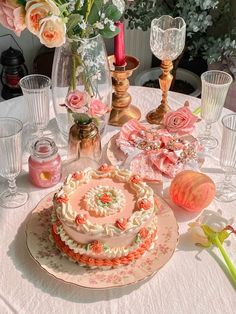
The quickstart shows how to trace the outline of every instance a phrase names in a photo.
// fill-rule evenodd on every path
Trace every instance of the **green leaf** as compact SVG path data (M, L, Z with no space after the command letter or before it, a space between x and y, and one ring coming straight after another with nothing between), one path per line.
M25 7L26 3L26 0L17 0L17 3Z
M104 244L103 247L104 251L106 252L110 249L109 246Z
M106 25L104 28L105 29L99 30L99 33L105 38L112 38L116 36L119 32L119 30L117 27L115 31L111 31L109 27L109 26Z
M94 124L98 127L99 127L100 122L99 118L95 117L92 117L92 120Z
M85 16L87 8L88 1L84 1L83 6L79 8L80 9L76 12L78 12L83 16Z
M92 25L98 21L100 20L99 11L101 11L102 5L103 5L103 1L101 0L95 0L89 15L88 19L88 23Z
M80 4L82 4L81 0L77 0L75 4L75 10L79 11L82 7L82 5Z
M86 114L84 113L73 113L72 115L76 124L81 125L85 125L91 122L91 118Z
M225 230L221 231L218 235L219 241L220 239L221 245L230 235L230 233Z
M140 243L141 241L140 235L138 234L135 239L135 243Z
M90 250L90 244L86 244L85 247L86 252L87 251Z
M67 11L67 6L68 8L69 3L65 3L61 5L60 4L59 8L62 13L66 11Z
M218 233L213 231L208 225L203 225L201 226L205 234L208 238L209 241L213 244L215 244L215 240L218 235Z
M67 25L67 33L69 37L74 34L74 28L78 26L78 25L81 21L81 17L82 18L80 14L72 14L68 17L68 21L66 27Z
M111 20L116 21L120 20L121 16L122 18L122 13L119 11L115 5L112 4L110 5L106 8L105 12L104 12L106 17Z

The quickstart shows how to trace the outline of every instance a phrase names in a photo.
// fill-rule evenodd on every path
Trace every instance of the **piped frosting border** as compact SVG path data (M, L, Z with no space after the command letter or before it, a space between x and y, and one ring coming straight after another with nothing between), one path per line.
M146 183L142 181L140 177L133 175L132 172L126 169L120 169L116 167L106 165L102 165L98 170L88 168L83 171L76 172L68 176L60 190L54 196L53 203L58 219L67 226L77 231L85 234L89 233L95 235L107 235L111 236L125 234L129 233L140 227L151 218L155 210L154 192ZM130 217L126 220L122 219L117 221L115 224L109 223L101 225L99 224L93 223L88 219L86 215L78 215L77 211L73 209L69 201L69 196L78 189L78 187L89 182L92 178L114 178L122 182L128 183L137 196L137 202L136 206L138 210L134 211Z

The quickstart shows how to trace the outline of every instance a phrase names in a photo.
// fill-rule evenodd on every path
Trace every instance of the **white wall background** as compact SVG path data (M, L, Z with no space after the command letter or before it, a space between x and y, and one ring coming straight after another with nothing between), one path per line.
M16 36L13 32L7 29L0 25L0 36L2 35L11 34L15 39L21 48L22 48L23 52L26 62L26 64L30 72L32 69L32 64L33 60L37 53L41 45L37 37L33 35L27 30L25 30L22 32L20 37ZM4 37L0 37L0 53L5 50L9 48L9 43L11 42L14 46L14 42L8 36L8 40L4 35Z
M125 34L125 40L126 54L128 55L132 55L139 59L140 60L140 64L139 68L135 71L130 79L130 83L132 84L134 83L134 79L137 75L139 73L146 69L148 69L151 67L152 55L151 49L150 46L150 30L149 30L145 32L141 30L130 30L126 29Z

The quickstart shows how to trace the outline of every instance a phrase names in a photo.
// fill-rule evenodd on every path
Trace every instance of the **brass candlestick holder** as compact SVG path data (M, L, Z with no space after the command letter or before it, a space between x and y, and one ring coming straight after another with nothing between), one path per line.
M173 77L170 72L173 68L173 64L172 61L168 60L163 60L161 63L161 68L163 72L160 76L159 79L159 84L162 91L162 98L161 103L158 108L149 112L146 117L147 121L151 124L160 124L166 112L168 112L170 109L168 105L167 96L168 92L170 88Z
M126 62L125 66L118 66L120 67L114 65L115 60L114 55L108 57L111 74L112 76L112 80L114 91L112 95L112 108L109 120L109 124L115 126L121 126L125 123L131 119L135 119L139 120L141 116L141 113L139 109L133 105L131 105L131 95L127 92L129 87L129 81L128 79L132 74L135 69L137 69L140 63L138 59L132 56L126 56Z

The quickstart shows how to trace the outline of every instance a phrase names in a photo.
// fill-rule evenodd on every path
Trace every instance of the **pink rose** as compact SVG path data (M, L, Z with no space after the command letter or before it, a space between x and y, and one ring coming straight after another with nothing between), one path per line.
M103 116L106 112L107 114L108 108L104 103L103 104L100 100L96 99L92 99L90 105L89 114L92 116Z
M162 123L167 130L171 133L175 133L179 135L182 135L190 133L193 131L195 122L198 120L197 116L193 115L191 111L185 106L175 111L166 113L162 122Z
M14 31L17 36L20 36L21 32L25 29L26 25L25 24L25 11L23 7L24 6L19 5L17 1L15 0L1 0L0 3L0 23L5 27L13 31Z
M88 103L88 96L86 92L82 92L78 90L74 90L76 91L72 91L67 95L66 104L67 107L74 112L81 112L81 110L80 109Z

